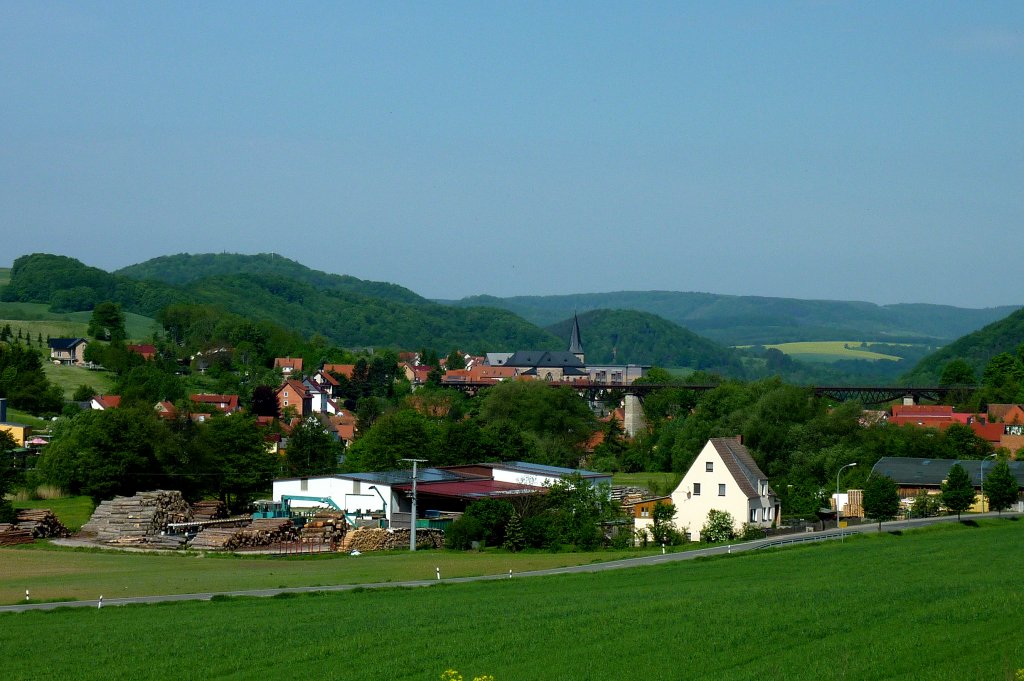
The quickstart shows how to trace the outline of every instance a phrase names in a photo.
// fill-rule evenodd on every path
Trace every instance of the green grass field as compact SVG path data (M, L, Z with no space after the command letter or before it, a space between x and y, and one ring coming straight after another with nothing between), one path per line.
M48 380L61 387L64 392L65 399L70 399L77 388L83 384L88 385L93 388L93 394L108 394L111 390L114 380L114 373L107 371L90 370L84 367L65 365L56 365L51 362L45 362L43 368Z
M76 496L53 499L18 501L13 502L14 508L50 509L70 531L76 532L90 519L95 507L90 497L84 496Z
M171 553L149 554L93 549L69 549L38 543L0 550L0 605L21 602L26 588L39 600L95 599L100 593L110 596L132 596L223 591L241 589L401 581L432 578L438 566L446 577L463 577L560 567L653 554L656 549L575 553L526 553L517 555L495 550L479 552L433 551L375 553L358 556L340 554L300 557L249 556Z
M642 473L613 473L613 484L647 488L656 494L669 495L677 486L682 478L682 474L661 472L646 472Z
M91 315L91 311L85 311L66 313L51 313L47 304L2 302L0 306L0 324L10 324L15 334L21 329L23 333L28 333L34 341L41 334L45 342L46 337L85 337ZM155 320L151 318L132 313L125 313L126 332L129 338L141 341L150 338L157 327Z
M6 679L115 679L214 678L250 679L297 675L329 679L437 680L444 669L455 668L467 677L491 673L496 680L603 681L622 678L820 681L878 679L949 681L953 679L1011 680L1024 663L1024 645L1019 618L1024 598L1011 573L1020 558L1022 523L994 519L974 528L953 524L899 535L881 534L834 543L595 574L507 580L436 587L297 596L0 615L0 648L18 653L5 659ZM310 561L278 564L286 573Z

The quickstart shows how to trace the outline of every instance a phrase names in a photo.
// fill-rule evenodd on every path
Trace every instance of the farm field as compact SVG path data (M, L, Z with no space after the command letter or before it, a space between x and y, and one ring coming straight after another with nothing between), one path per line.
M874 344L868 343L866 348L860 347L861 341L817 341L815 342L796 342L768 345L763 347L777 349L797 360L827 362L843 360L900 361L902 357L871 351L870 347Z
M445 668L459 669L466 678L489 673L497 680L605 681L626 676L653 679L803 680L880 679L947 681L951 679L1011 680L1024 663L1024 641L1018 631L1024 595L998 566L1017 564L1023 522L983 520L978 527L949 525L906 533L863 536L835 543L601 573L389 590L374 590L261 599L219 599L215 601L0 615L0 646L19 653L4 666L8 679L73 678L79 679L258 678L299 674L315 678L436 680Z
M516 555L501 551L468 552L432 551L376 553L353 556L340 554L300 557L244 556L201 554L151 554L92 549L72 549L36 544L0 550L0 605L22 602L26 588L38 600L71 600L94 599L102 594L115 597L225 591L229 590L383 582L433 578L438 566L446 578L506 573L509 569L525 571L607 561L656 553L656 549L593 552L589 553L527 553Z

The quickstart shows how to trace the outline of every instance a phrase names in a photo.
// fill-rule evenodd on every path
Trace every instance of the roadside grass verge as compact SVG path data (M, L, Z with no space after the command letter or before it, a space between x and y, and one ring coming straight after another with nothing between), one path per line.
M5 678L147 679L168 678L263 678L300 674L316 678L436 681L445 668L459 669L466 678L489 673L497 680L598 681L628 677L661 680L702 679L816 681L867 679L946 681L950 679L1011 679L1024 664L1024 639L1018 633L1024 595L1004 569L1018 563L1022 523L983 521L978 529L955 524L899 536L885 534L798 548L608 572L406 589L370 590L279 598L225 598L204 602L0 615L0 646L19 653L5 665Z

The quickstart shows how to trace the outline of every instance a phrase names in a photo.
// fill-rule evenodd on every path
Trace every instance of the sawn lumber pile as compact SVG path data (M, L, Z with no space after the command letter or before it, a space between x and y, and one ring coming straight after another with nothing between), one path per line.
M31 529L21 528L17 524L4 523L0 523L0 547L33 542L33 534Z
M340 551L347 552L355 550L362 552L408 548L410 541L410 529L359 528L346 534L339 548ZM423 549L434 548L444 548L444 533L440 530L429 528L417 528L417 548Z
M158 537L170 523L191 521L192 517L192 510L179 491L158 490L138 494L132 497L119 497L103 502L97 507L89 521L82 528L82 533L95 535L98 540L106 542L115 541L123 543L129 538Z
M70 532L50 509L19 509L17 513L15 524L20 528L30 530L34 538L69 537Z
M291 520L270 518L272 519L254 519L249 526L232 528L216 527L206 528L197 534L190 543L190 548L198 550L235 550L253 548L268 547L277 543L297 541L299 535Z
M219 500L203 500L192 503L193 517L193 521L222 519L227 517L227 509L225 503Z

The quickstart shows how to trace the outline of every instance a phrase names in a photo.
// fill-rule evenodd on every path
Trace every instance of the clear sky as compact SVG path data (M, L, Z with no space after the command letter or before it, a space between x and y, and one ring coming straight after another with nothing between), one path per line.
M321 270L398 283L428 297L545 294L647 289L980 306L1024 303L1024 268L1018 255L1024 209L1024 2L753 2L581 3L29 2L0 0L0 266L32 251L66 254L107 270L178 252L276 252Z

